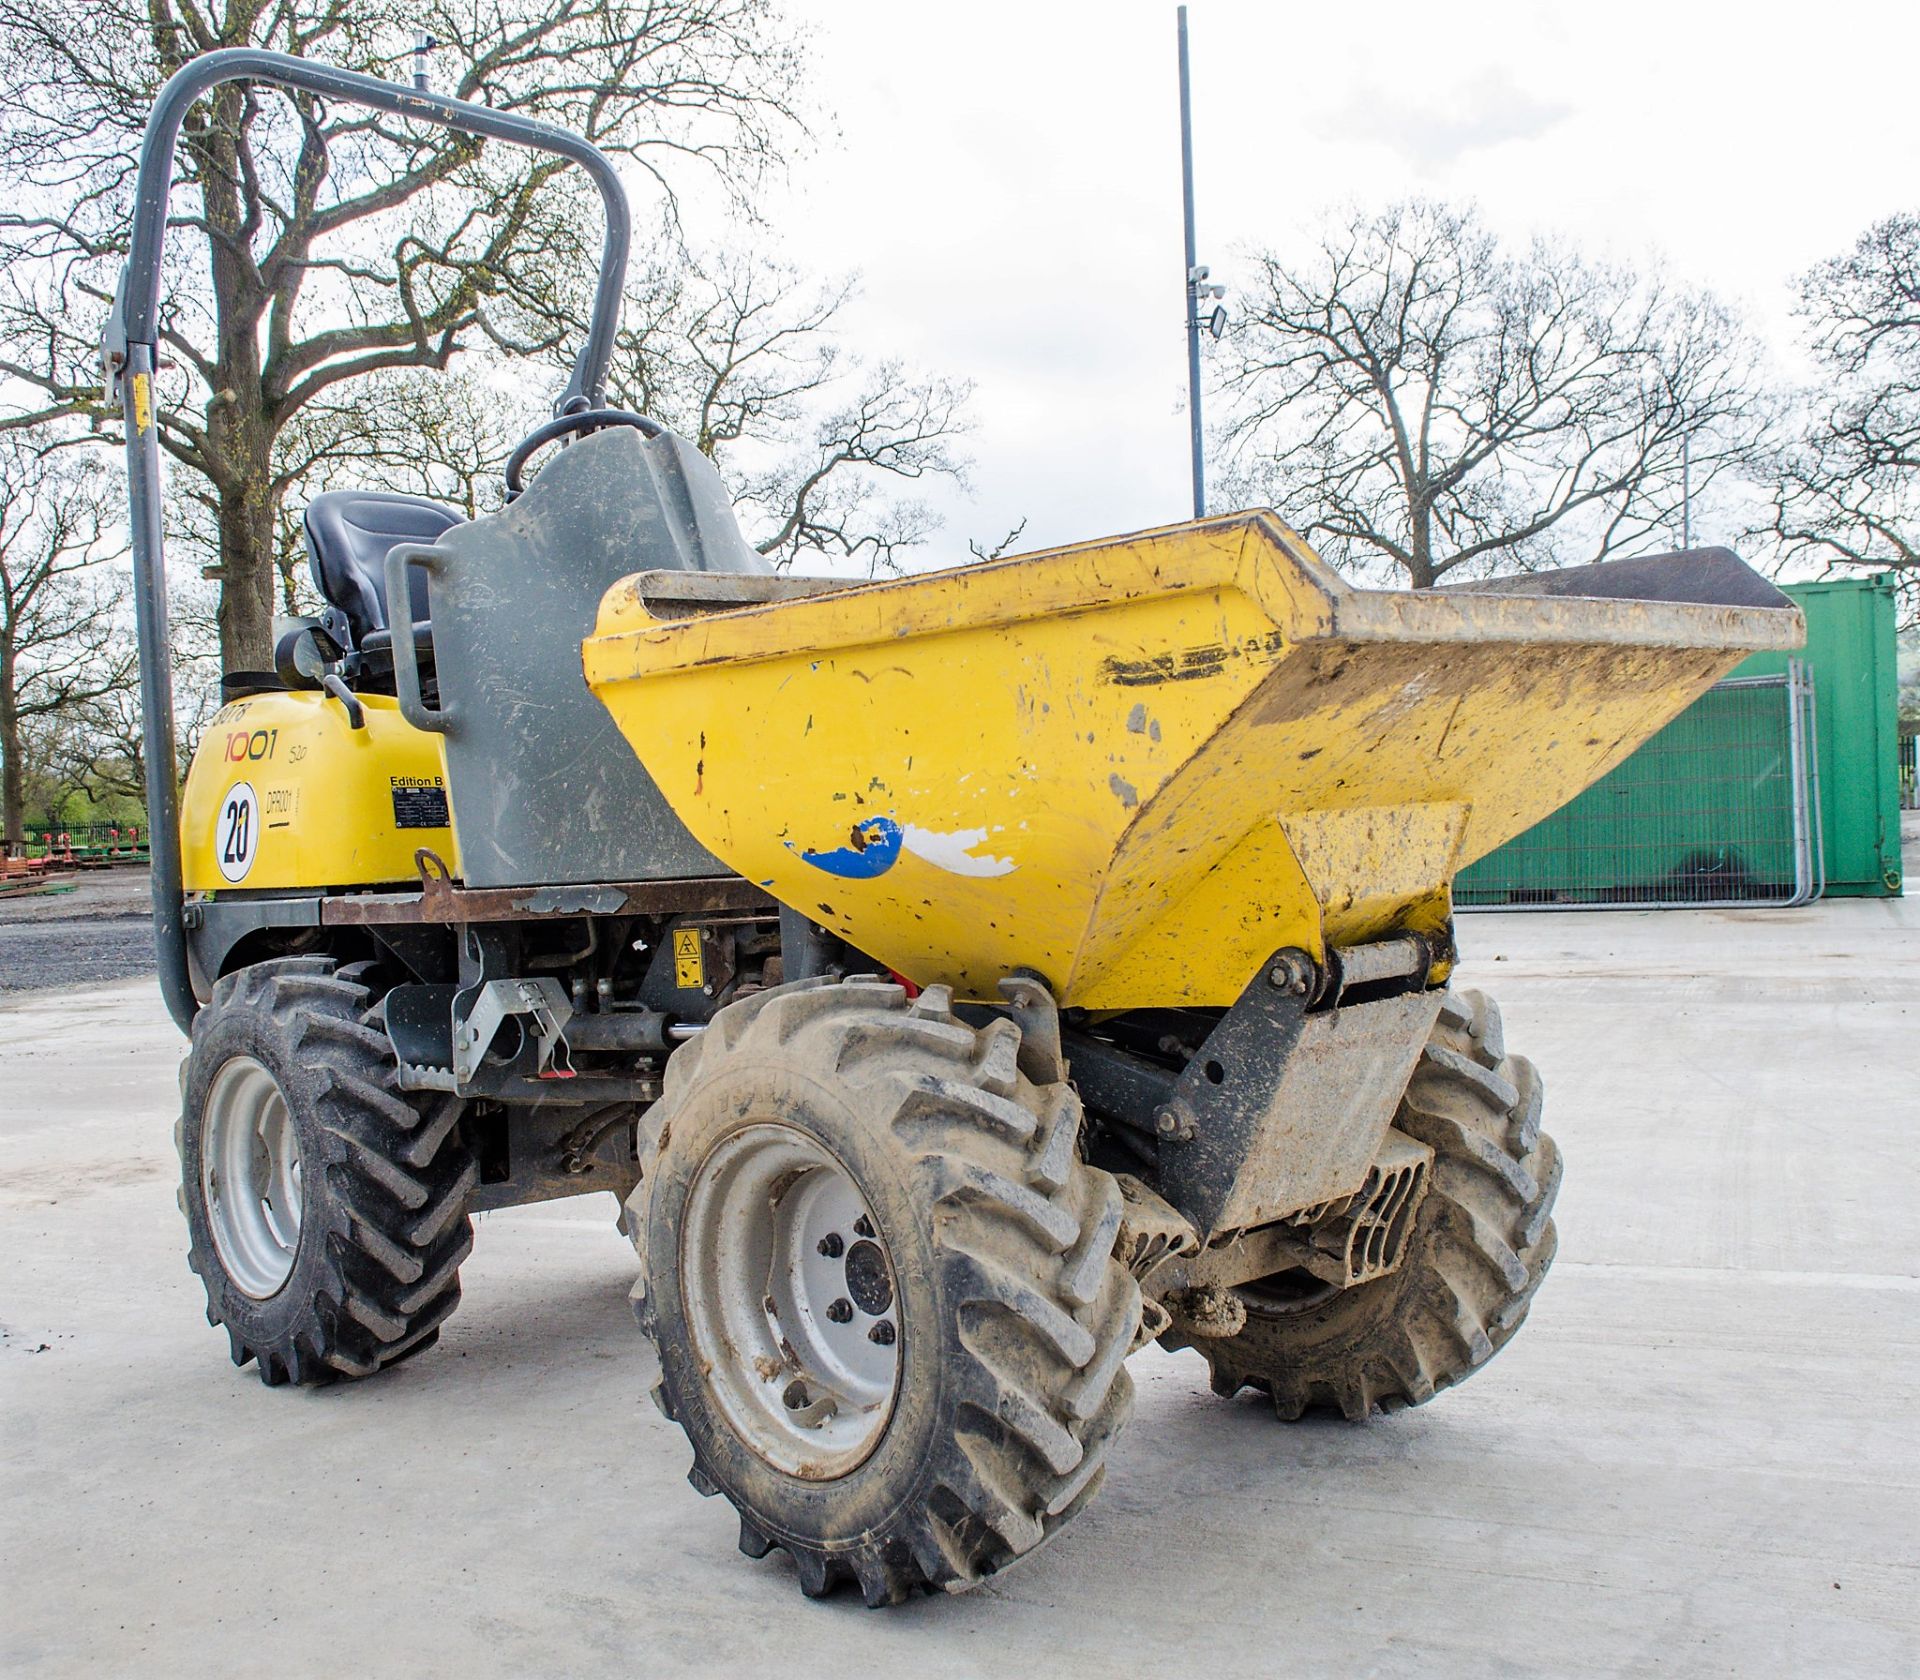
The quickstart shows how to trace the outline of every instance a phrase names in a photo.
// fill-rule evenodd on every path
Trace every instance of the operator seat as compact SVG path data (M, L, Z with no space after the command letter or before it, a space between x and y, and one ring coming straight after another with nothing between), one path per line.
M328 605L322 620L325 631L347 652L345 678L354 689L393 692L391 633L385 578L387 552L403 542L432 543L464 517L455 510L427 498L382 491L328 491L315 496L302 519L313 581ZM426 575L416 567L410 573L410 619L420 652L423 680L431 671L431 643Z

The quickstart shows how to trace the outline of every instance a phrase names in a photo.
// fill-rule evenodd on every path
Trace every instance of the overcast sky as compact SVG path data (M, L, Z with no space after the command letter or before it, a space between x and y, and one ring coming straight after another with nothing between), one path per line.
M1666 4L1368 2L1335 7L1192 0L1199 254L1231 288L1246 245L1285 243L1330 206L1422 193L1477 202L1502 234L1561 233L1594 254L1656 262L1745 306L1770 338L1788 340L1789 276L1847 245L1871 221L1920 200L1915 74L1920 65L1920 8L1905 0L1801 6ZM865 295L847 319L856 347L976 381L973 494L947 502L948 526L921 563L963 560L968 536L991 543L1026 516L1022 549L1167 522L1187 514L1174 5L788 0L813 26L818 101L833 117L773 205L783 255L819 272L860 271Z

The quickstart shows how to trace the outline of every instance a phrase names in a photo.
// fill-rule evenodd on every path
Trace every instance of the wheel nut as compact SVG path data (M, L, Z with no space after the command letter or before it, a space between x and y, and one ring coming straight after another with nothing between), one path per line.
M896 1330L891 1320L881 1320L870 1327L868 1335L870 1341L881 1346L891 1346L896 1340Z
M844 1251L844 1239L836 1232L827 1234L817 1243L817 1251L821 1256L831 1259L837 1259Z
M857 1235L870 1239L876 1236L875 1230L867 1216L863 1214L857 1218L853 1227Z
M853 1314L853 1307L851 1302L843 1297L833 1301L827 1308L827 1317L833 1322L843 1324L849 1322Z

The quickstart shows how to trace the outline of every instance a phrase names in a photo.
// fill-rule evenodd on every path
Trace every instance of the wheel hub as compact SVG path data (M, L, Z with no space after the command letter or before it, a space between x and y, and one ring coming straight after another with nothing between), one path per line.
M279 1292L291 1274L299 1240L303 1206L300 1155L287 1102L269 1069L252 1057L237 1056L224 1063L210 1086L201 1117L202 1190L217 1255L231 1282L250 1298L264 1300Z
M890 1270L879 1246L872 1241L861 1240L848 1251L845 1270L848 1288L854 1306L869 1317L880 1318L891 1309L893 1298Z
M760 1123L734 1133L715 1148L696 1174L682 1223L681 1272L688 1327L721 1409L743 1441L772 1466L807 1480L830 1480L857 1467L877 1445L893 1413L900 1361L900 1330L893 1265L856 1182L839 1159L808 1134L783 1124Z

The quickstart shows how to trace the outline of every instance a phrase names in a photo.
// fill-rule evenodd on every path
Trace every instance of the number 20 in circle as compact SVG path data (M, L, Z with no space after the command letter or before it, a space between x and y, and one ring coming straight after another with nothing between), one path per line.
M222 800L216 824L216 857L223 877L230 882L239 882L247 875L258 847L259 811L255 791L249 783L241 782L233 785Z

